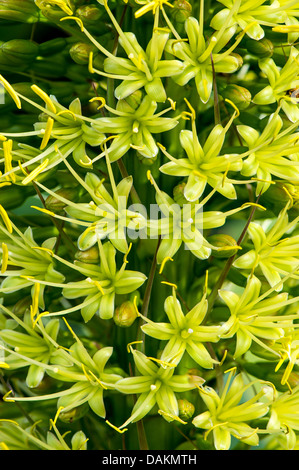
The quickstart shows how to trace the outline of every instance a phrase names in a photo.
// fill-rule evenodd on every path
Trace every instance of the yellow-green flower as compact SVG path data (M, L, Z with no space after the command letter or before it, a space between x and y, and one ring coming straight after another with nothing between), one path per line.
M163 417L169 420L175 420L179 414L179 408L176 393L182 393L197 387L190 379L189 374L181 375L175 375L175 364L167 363L162 362L159 366L160 359L156 365L154 359L146 356L141 352L131 349L136 367L140 375L124 378L115 383L115 388L120 392L128 394L140 394L134 406L130 416L125 423L120 426L120 429L126 426L130 423L138 421L148 414L156 404ZM204 381L199 378L200 385Z
M271 1L271 5L265 4L267 0L239 0L235 1L231 0L217 0L226 7L218 12L213 18L210 24L214 29L219 30L225 23L226 27L235 28L235 32L239 29L246 30L246 34L252 39L259 40L264 37L264 26L273 26L277 23L283 22L285 18L284 8L279 7L281 2L277 1Z
M29 429L16 421L3 419L4 420L0 420L0 449L3 450L78 450L87 450L87 438L83 431L80 430L75 432L72 436L69 443L66 442L66 434L62 435L59 431L54 420L50 420L50 428L54 429L55 433L49 430L45 438L35 435L37 434L33 426Z
M269 345L278 341L283 341L285 334L285 329L292 326L292 321L296 316L282 314L278 316L278 312L294 300L287 301L289 295L285 292L271 296L260 293L262 284L260 280L255 276L249 276L246 287L241 295L229 290L223 289L219 290L219 295L228 307L230 312L230 317L222 326L225 332L221 337L224 338L230 338L236 335L236 343L234 357L237 358L243 355L249 350L253 341L262 347L275 353Z
M109 157L111 162L117 160L127 153L130 148L136 149L138 153L146 158L153 158L157 156L159 150L155 140L152 134L162 133L175 127L178 123L178 118L162 117L166 112L172 109L171 107L164 110L156 114L157 104L155 100L148 95L142 96L141 92L137 91L131 97L126 100L122 99L117 102L116 109L113 109L106 105L106 109L114 116L97 118L92 127L100 133L110 134L114 136L112 143L109 148Z
M165 174L178 176L187 177L187 182L184 191L185 198L189 201L195 201L199 199L208 185L215 189L224 196L230 199L236 198L236 192L233 183L227 175L230 172L240 171L242 167L242 160L239 155L233 154L229 155L227 154L219 155L223 146L226 134L231 124L232 120L224 127L220 124L217 125L212 129L203 145L200 143L196 127L195 118L192 118L192 130L184 129L180 131L180 141L181 147L185 150L187 157L177 159L172 156L161 146L162 152L169 158L170 162L164 164L160 167L160 171Z
M86 276L84 280L68 283L64 285L63 292L64 297L68 299L73 299L85 297L83 304L81 304L81 314L86 322L90 320L97 312L102 319L108 319L113 318L115 303L115 296L118 294L127 294L132 292L139 288L146 280L146 276L141 272L130 270L126 270L127 262L126 257L119 271L117 268L116 261L116 250L113 245L109 242L102 244L100 240L98 242L101 262L100 266L88 264L77 261L73 267Z
M285 432L289 432L290 430L297 431L299 430L298 410L299 400L299 386L297 386L290 391L283 393L275 393L273 399L270 404L270 417L267 425L267 429L271 432L271 430L283 429Z
M278 102L291 122L297 122L299 119L299 113L298 102L296 98L292 98L288 93L289 90L296 90L299 86L299 67L298 56L299 52L295 47L291 47L287 62L282 68L278 67L272 58L267 58L259 60L259 66L264 75L268 78L269 84L254 96L253 102L260 105L270 104Z
M41 362L43 364L48 364L51 360L52 355L56 350L51 341L56 341L59 330L59 319L52 319L46 323L44 330L45 334L39 332L32 324L32 319L29 314L24 317L24 323L19 320L14 314L4 307L1 307L6 314L8 314L23 326L24 331L5 329L1 330L0 337L5 344L13 348L19 355L18 357L12 352L5 357L5 361L11 370L21 369L28 367L26 378L26 383L29 388L35 388L40 384L44 377L45 371L44 366L37 363L30 363L30 360Z
M154 322L147 318L145 319L146 323L141 328L147 335L163 341L168 341L162 352L161 360L172 363L178 364L186 351L194 360L198 364L204 368L212 368L216 362L210 355L204 343L219 341L219 337L221 332L221 325L200 325L205 317L207 310L207 302L205 294L201 301L197 304L185 315L184 314L180 303L175 294L174 289L172 296L167 297L164 304L164 309L169 320L169 323Z
M63 413L66 413L88 402L88 404L95 414L103 418L106 414L103 392L108 389L114 389L114 384L122 377L111 368L105 367L113 352L113 347L103 347L95 352L92 357L81 341L71 329L76 341L67 351L56 345L57 351L52 357L51 364L43 364L42 362L31 359L28 355L28 363L32 362L44 368L48 375L57 380L68 383L74 383L69 388L48 394L25 396L14 396L13 398L8 395L6 399L8 401L33 402L43 400L48 400L57 399L57 409ZM7 350L18 357L25 357L18 352Z
M218 395L216 391L210 387L206 386L199 388L199 393L208 409L194 418L192 422L195 427L207 430L205 437L212 431L214 445L216 450L229 450L231 446L231 440L232 436L251 446L255 446L259 444L258 429L250 426L250 422L265 415L268 411L268 406L264 403L258 401L264 394L263 390L253 395L250 399L243 398L244 393L253 388L254 382L245 383L241 374L236 375L233 379L234 371L231 370L222 393Z
M245 125L238 125L237 128L240 135L248 147L248 151L244 155L243 165L241 171L244 176L250 176L257 179L256 194L264 193L269 187L272 182L273 178L278 178L283 181L292 181L297 182L299 178L298 157L299 146L297 144L298 135L295 129L295 125L283 129L283 121L278 112L271 114L265 127L261 133L252 127Z
M263 275L270 285L278 291L282 289L283 285L283 277L295 271L299 264L298 250L299 244L299 236L290 234L298 222L298 217L289 222L287 210L289 205L288 203L276 219L272 221L272 225L268 223L251 222L248 228L248 233L251 241L249 250L235 260L234 266L247 274L254 271L255 275Z
M178 73L173 77L174 81L181 86L185 86L190 80L194 78L197 91L200 98L203 103L207 103L211 95L213 86L213 67L216 73L223 73L230 74L237 71L241 64L241 57L236 55L231 54L233 47L225 51L220 52L230 38L223 34L213 34L208 42L203 33L203 29L202 20L200 23L195 17L189 17L185 23L185 28L188 40L179 38L173 39L169 39L166 46L167 51L182 61L184 65L184 69ZM212 64L211 55L213 59Z

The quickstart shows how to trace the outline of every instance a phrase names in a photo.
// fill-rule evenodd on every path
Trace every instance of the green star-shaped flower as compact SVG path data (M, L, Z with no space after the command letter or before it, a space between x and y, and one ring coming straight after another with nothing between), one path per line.
M197 304L185 315L182 310L181 305L177 298L174 289L173 295L166 298L164 308L170 323L156 323L145 317L146 324L140 328L148 335L163 341L167 340L167 344L163 350L161 360L172 363L178 364L186 351L195 361L199 365L204 368L212 368L216 361L211 357L204 344L208 342L218 342L221 331L221 326L217 325L207 326L201 324L207 312L207 302L205 294L201 301Z
M283 283L283 276L290 274L297 269L299 264L298 251L299 235L295 235L282 238L287 232L289 234L298 222L298 217L289 223L287 211L288 205L280 213L278 217L271 226L267 228L260 223L256 222L251 222L248 228L248 233L250 237L253 247L236 259L233 265L244 272L254 272L258 275L263 275L271 286L278 291L282 289Z
M183 158L177 159L173 157L161 146L161 150L171 161L159 167L161 172L170 175L187 177L187 183L184 190L184 196L189 201L195 201L199 199L203 193L207 184L216 189L219 193L228 198L232 199L236 198L236 192L233 184L227 176L228 171L240 171L242 167L242 160L239 155L219 155L223 146L226 134L231 124L232 118L224 128L220 123L212 129L203 146L202 146L199 140L195 120L194 114L192 120L192 130L184 129L180 132L180 144L187 154L187 158Z
M112 143L109 148L109 153L110 161L112 162L120 158L131 148L137 149L138 153L146 158L155 158L158 152L158 147L152 134L161 133L169 130L175 127L178 123L177 118L170 118L161 116L171 109L170 107L156 114L157 102L148 95L142 96L141 92L134 92L130 98L119 100L115 109L106 106L110 113L116 115L111 117L102 117L97 119L93 126L99 132L110 134L114 136Z
M234 73L240 66L240 62L241 58L230 54L230 50L220 53L221 50L229 39L226 37L224 41L221 35L212 35L208 44L203 33L202 25L195 17L189 17L185 23L185 29L187 34L188 40L182 39L170 39L167 44L166 51L182 60L185 68L173 77L174 81L181 86L185 86L190 80L194 78L198 95L203 103L207 103L212 93L213 81L213 66L216 73ZM213 58L213 64L211 58L211 53Z
M230 338L236 335L236 343L234 357L237 358L246 353L250 348L253 341L265 349L273 352L278 355L275 351L277 349L274 344L274 349L268 345L284 339L285 333L285 329L291 327L294 316L283 314L278 316L278 311L283 309L288 303L288 294L284 292L273 296L270 295L260 294L262 282L256 276L252 276L248 278L246 287L241 295L229 290L223 289L219 290L219 295L228 307L230 311L230 317L222 326L225 332L220 336L223 338Z
M259 60L259 65L261 70L268 80L269 84L254 96L253 101L254 103L263 105L278 102L291 122L297 122L299 119L299 115L298 100L288 94L289 90L296 90L299 86L299 63L298 58L299 52L295 47L291 47L290 53L286 64L280 69L276 64L272 58L267 58Z
M75 268L87 277L83 280L66 284L63 290L63 295L69 299L73 299L81 297L85 297L81 310L81 314L86 322L90 320L97 311L99 316L104 319L108 319L113 318L115 302L115 296L118 294L127 294L132 292L139 288L146 280L146 276L140 272L130 270L126 270L127 260L125 259L121 268L117 270L116 262L115 258L116 254L116 250L113 245L109 242L102 244L99 239L98 243L101 261L100 266L87 264L77 261Z
M231 436L241 440L249 445L254 446L258 445L259 440L258 435L258 429L252 427L247 423L263 416L268 412L268 406L264 403L258 401L265 393L263 390L252 396L252 398L241 400L246 391L253 387L254 382L245 384L242 375L238 374L233 379L234 370L231 370L221 395L210 387L203 387L198 391L208 409L194 418L192 422L196 428L207 429L206 436L212 431L215 450L229 450L231 445Z
M294 130L295 126L290 126L283 130L283 121L277 112L271 114L265 127L261 132L249 126L241 125L237 126L238 131L248 147L248 151L245 154L241 173L246 176L251 176L257 178L256 194L263 193L269 188L273 177L279 178L283 181L292 181L297 182L299 178L298 157L299 146L297 144L298 134Z
M118 391L128 394L140 394L133 408L131 415L125 423L120 428L126 427L129 423L135 422L143 418L157 404L160 412L166 419L172 420L179 416L179 410L176 393L184 392L193 389L197 386L190 379L189 374L181 375L174 375L175 368L175 364L167 364L158 365L154 363L152 358L148 358L142 352L131 349L137 370L142 375L138 376L124 378L115 383L115 387ZM202 379L198 378L199 385L203 383Z

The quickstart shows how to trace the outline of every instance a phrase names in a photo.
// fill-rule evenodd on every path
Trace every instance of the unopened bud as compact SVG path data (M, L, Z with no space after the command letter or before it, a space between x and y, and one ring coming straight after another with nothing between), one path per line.
M124 327L130 327L134 322L138 315L136 309L132 301L126 301L116 308L114 315L114 321L117 326Z
M178 402L179 412L179 416L183 419L190 419L193 415L195 411L195 408L193 404L187 400L185 399L179 399Z
M251 102L252 96L249 90L242 86L241 86L234 84L230 84L232 85L229 85L221 92L224 99L228 99L234 103L237 107L237 108L241 110L245 109L249 106Z
M171 15L174 20L179 23L184 23L187 18L191 15L192 11L192 6L188 1L184 0L176 0L173 4L173 8L171 10Z
M81 65L86 64L89 62L89 57L91 52L95 53L96 49L95 48L92 44L88 44L83 42L79 42L74 44L73 44L69 51L69 53L71 57L76 63Z
M143 94L141 90L137 90L124 99L119 100L117 107L118 110L126 112L132 110L127 108L130 108L137 109L141 103L143 96Z
M39 21L40 13L34 1L30 0L0 0L0 18L11 21L26 23L34 23Z
M57 197L52 195L50 195L46 198L45 203L46 208L51 211L55 213L57 213L62 212L67 205L68 205L66 201L61 200L59 196L66 199L66 200L75 201L77 195L77 191L71 188L63 188L56 191Z
M60 415L59 413L59 418L62 422L67 423L71 423L81 418L88 412L89 408L88 404L86 403L82 405L72 409L66 412L61 411Z
M251 39L247 39L245 45L246 48L249 53L260 58L272 57L274 49L273 43L270 40L266 38L263 38L258 41Z
M15 303L12 310L14 314L22 318L27 310L29 311L32 300L30 296L24 297Z
M103 14L103 9L98 8L96 5L83 5L76 10L76 16L80 18L83 22L85 24L87 24L91 22L96 22L100 19Z
M216 258L228 258L236 254L239 248L235 239L229 235L223 234L216 234L209 237L208 240L212 245L219 248L219 250L212 250L212 255Z
M16 67L29 64L36 58L39 52L39 45L30 40L22 39L14 39L9 41L4 42L0 47L0 63L4 65L14 66Z
M96 244L90 248L84 251L79 250L75 253L75 257L78 261L90 264L98 264L100 260L99 250Z
M183 182L175 186L173 190L173 195L174 201L182 207L183 207L183 205L187 203L187 200L184 195L184 192L186 184L187 183Z

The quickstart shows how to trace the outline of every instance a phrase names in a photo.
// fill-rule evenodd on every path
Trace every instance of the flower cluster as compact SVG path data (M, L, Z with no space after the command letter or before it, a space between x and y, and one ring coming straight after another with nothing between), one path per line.
M168 0L0 0L0 18L4 26L0 36L0 401L0 448L6 450L98 450L133 449L288 450L299 449L299 329L299 224L298 198L299 176L299 3L294 0Z

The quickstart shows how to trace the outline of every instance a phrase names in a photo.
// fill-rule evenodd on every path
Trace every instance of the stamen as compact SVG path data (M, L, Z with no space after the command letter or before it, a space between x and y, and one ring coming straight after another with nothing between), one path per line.
M128 353L135 351L133 349L133 348L130 347L134 344L141 344L144 342L142 341L133 341L135 342L131 342L127 344L127 349Z
M80 18L73 16L67 16L69 17L64 17L60 19L60 21L71 20L77 21L76 22L80 28L82 33L83 31L84 33L84 26L82 20Z
M12 233L13 231L12 225L7 213L3 207L4 206L0 205L0 215L9 233Z
M122 434L123 433L127 431L127 428L121 429L117 427L112 424L107 420L105 422L111 427L118 432Z
M2 259L1 272L2 274L6 271L8 263L8 248L6 243L2 242Z
M25 178L24 179L22 182L23 185L26 185L33 180L48 166L49 160L47 159L42 163Z
M53 130L54 120L50 117L49 116L47 122L46 126L45 131L42 141L42 142L40 146L40 150L43 150L46 146L48 143L51 136L52 128Z
M174 260L170 257L168 256L164 258L161 264L160 271L159 269L159 274L162 274L164 268L166 263L168 260L172 261Z
M56 114L56 108L54 104L50 98L47 93L46 93L40 88L36 85L35 84L31 86L31 88L48 106L52 112Z
M182 424L186 424L188 423L182 420L182 419L177 416L170 413L166 412L162 410L158 410L158 412L159 414L168 418L172 418L170 419L180 422Z
M9 94L15 103L18 109L21 109L21 103L20 99L18 95L13 88L5 78L1 75L0 76L0 81L3 85L5 89Z
M11 153L13 144L13 141L10 139L3 142L3 147L5 166L5 173L11 172L12 168L12 157ZM9 178L8 174L6 177L8 181L10 178L13 183L17 182L16 181L16 178L15 173L11 173Z
M165 281L161 281L162 284L165 284L170 286L176 289L177 289L177 285L176 284Z
M100 106L97 108L98 110L104 107L105 107L106 103L105 98L101 97L94 97L90 99L89 102L99 101L100 102Z

